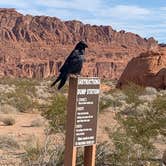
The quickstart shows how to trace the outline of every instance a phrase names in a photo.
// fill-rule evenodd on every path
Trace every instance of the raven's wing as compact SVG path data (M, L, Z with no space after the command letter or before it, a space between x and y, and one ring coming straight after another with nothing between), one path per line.
M61 73L66 72L68 71L70 66L71 66L71 64L78 55L77 51L75 50L73 50L69 56L68 56L63 65L60 69L60 71Z
M58 88L59 90L65 83L68 77L68 73L69 75L71 71L75 71L75 68L78 69L78 66L77 68L76 66L78 65L79 58L78 54L79 56L79 54L78 50L73 50L69 56L68 56L63 65L60 69L60 73L58 77L51 85L52 86L54 86L56 83L60 81L60 85L59 83Z

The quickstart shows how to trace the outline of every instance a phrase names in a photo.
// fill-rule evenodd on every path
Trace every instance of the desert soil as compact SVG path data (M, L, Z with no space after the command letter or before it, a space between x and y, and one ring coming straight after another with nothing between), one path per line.
M15 124L11 126L5 126L2 122L0 125L0 136L4 136L7 137L12 138L22 147L26 146L27 144L32 142L39 141L40 143L44 142L45 138L45 130L47 123L42 116L38 113L17 113L15 114L0 114L1 119L2 118L11 116L15 118ZM9 148L4 148L0 150L0 166L18 166L22 165L20 158L24 157L25 151L22 149L24 148L16 149L11 148L7 147ZM108 134L107 133L105 129L109 125L110 128L115 126L116 122L114 118L115 113L111 111L106 111L108 112L103 112L99 114L98 123L98 129L97 133L98 137L97 141L99 142L103 142L109 140ZM31 127L31 125L32 121L42 121L44 124L38 127ZM60 137L56 136L56 143L62 143L60 139Z

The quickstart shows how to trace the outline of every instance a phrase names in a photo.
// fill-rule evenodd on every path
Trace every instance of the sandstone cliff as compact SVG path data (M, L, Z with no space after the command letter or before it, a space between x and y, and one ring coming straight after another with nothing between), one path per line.
M26 77L45 78L50 76L57 75L59 69L64 60L68 55L78 41L82 39L88 43L89 47L86 53L86 62L83 71L83 75L94 76L98 76L111 79L118 79L130 59L135 57L140 53L149 50L154 50L158 49L158 43L152 38L144 39L137 35L129 32L121 31L118 32L113 30L111 26L100 26L85 24L78 21L62 21L58 18L45 16L39 16L23 15L12 9L0 9L0 76Z
M128 83L129 82L133 82L140 85L145 86L151 86L156 88L165 89L166 89L166 48L162 48L161 47L160 52L150 52L139 54L141 55L137 57L132 59L128 64L126 68L120 78L118 82L117 87L121 87Z

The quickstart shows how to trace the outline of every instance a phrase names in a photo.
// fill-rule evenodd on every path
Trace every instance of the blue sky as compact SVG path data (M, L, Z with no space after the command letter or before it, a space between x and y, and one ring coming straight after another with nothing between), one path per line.
M166 0L25 0L0 0L0 7L15 8L20 12L24 14L41 15L55 16L63 20L79 20L85 23L101 25L111 25L114 29L119 30L124 29L124 30L136 33L143 37L147 37L147 38L152 36L161 43L162 42L166 43Z

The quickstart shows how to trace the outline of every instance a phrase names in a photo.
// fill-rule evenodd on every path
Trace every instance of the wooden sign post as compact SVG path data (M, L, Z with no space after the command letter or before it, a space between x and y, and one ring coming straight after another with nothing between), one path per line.
M97 119L98 110L99 102L99 95L100 79L96 77L81 77L73 78L75 77L70 77L69 84L69 93L68 97L67 114L66 132L65 151L65 158L64 165L67 166L76 166L76 155L77 147L84 147L84 166L95 166L96 143Z

